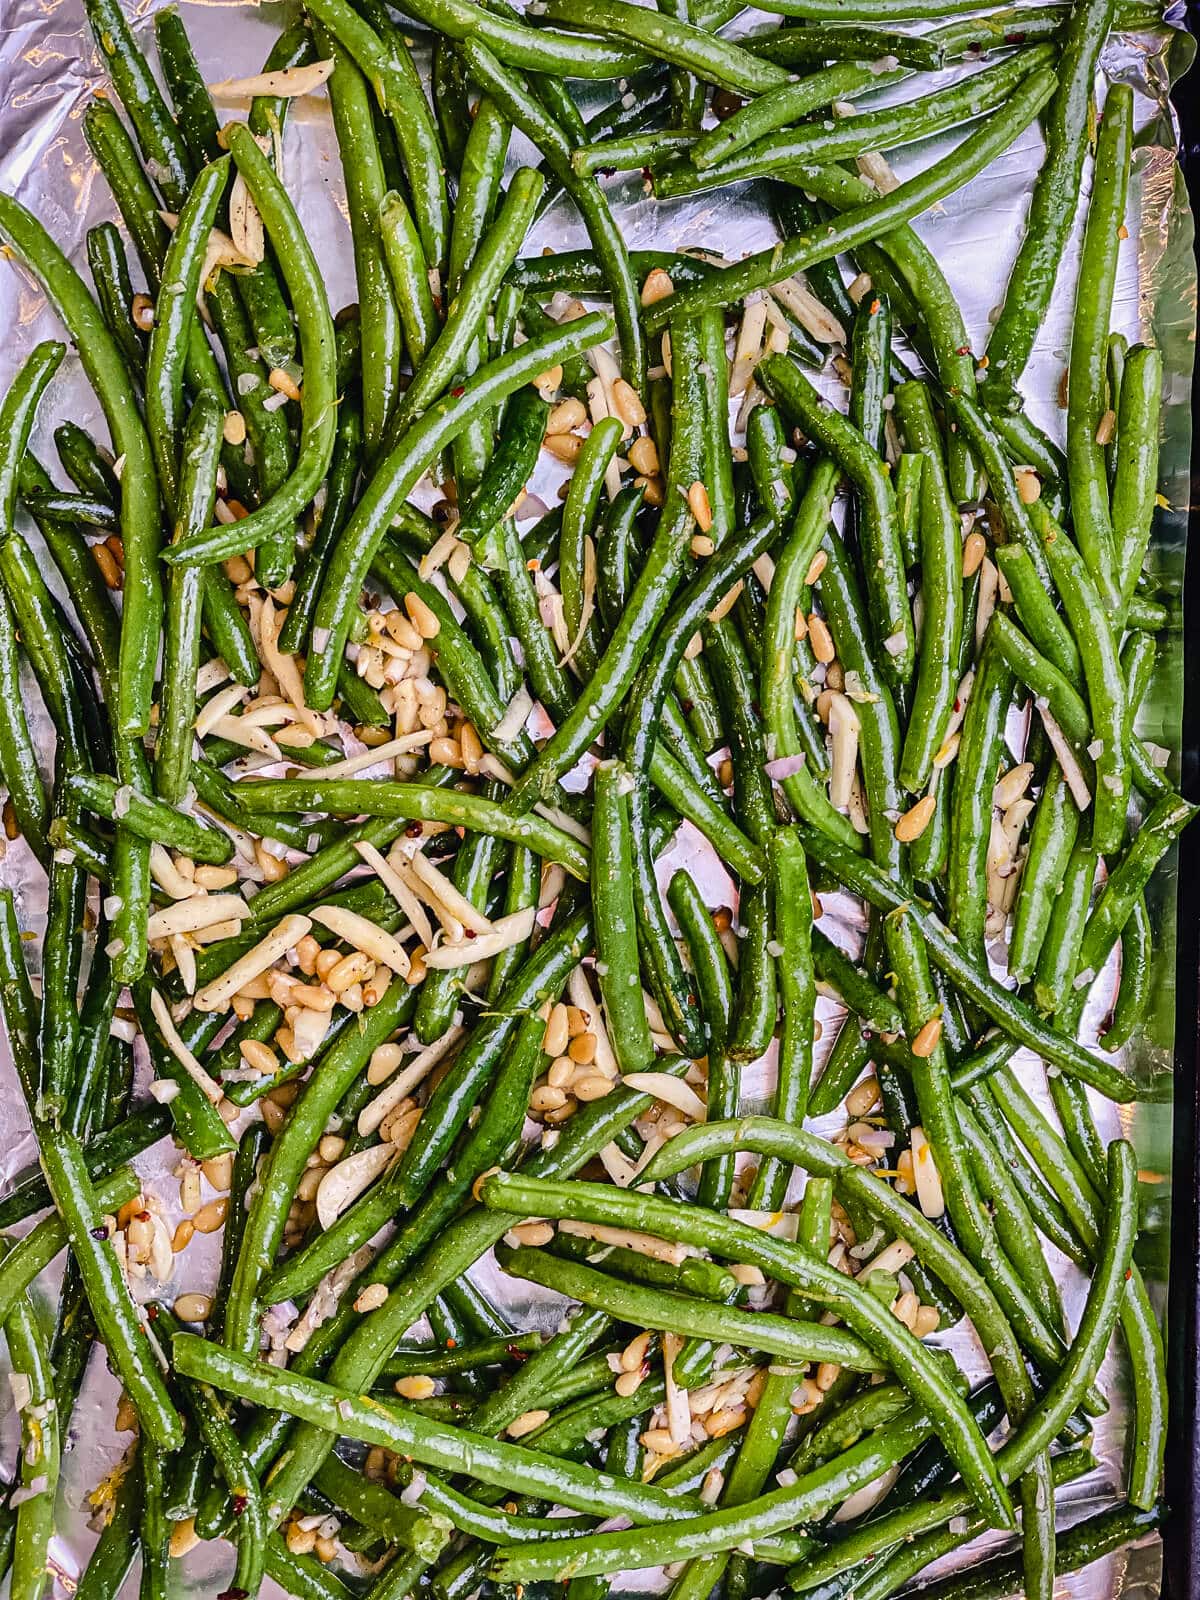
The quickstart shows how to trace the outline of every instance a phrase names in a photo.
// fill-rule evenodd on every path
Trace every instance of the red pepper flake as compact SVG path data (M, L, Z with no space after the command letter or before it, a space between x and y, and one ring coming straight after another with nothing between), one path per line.
M474 940L477 936L476 930L469 928L464 928L464 937L469 941Z
M511 1344L506 1347L506 1352L511 1359L518 1363L523 1363L529 1359L529 1352L525 1351L514 1344Z
M1027 35L1023 32L1013 32L1005 36L1005 43L1011 45L1022 45L1026 40Z
M881 305L880 299L876 298L870 303L869 310L869 314L873 316L879 313Z
M453 1338L447 1338L446 1343L446 1349L453 1349L457 1347L457 1341Z
M155 1304L151 1303L147 1308L147 1319L152 1322L158 1319L159 1312L159 1307Z
M423 832L422 825L419 821L410 821L405 828L405 835L407 838L414 839L421 837Z
M217 1600L248 1600L248 1592L240 1587L232 1587L217 1596Z
M455 386L450 392L452 397L457 398L461 397L464 394L465 390L464 386Z
M231 1508L232 1514L236 1517L242 1516L245 1512L248 1506L248 1498L242 1494L234 1494L231 1500Z
M969 356L971 353L970 347L966 345L958 348L957 353L961 356Z

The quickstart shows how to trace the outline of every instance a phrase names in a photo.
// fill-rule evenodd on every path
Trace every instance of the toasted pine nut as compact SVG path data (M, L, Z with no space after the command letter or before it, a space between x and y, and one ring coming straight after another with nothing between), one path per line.
M1035 503L1040 499L1042 486L1038 473L1032 469L1017 469L1015 476L1018 496L1022 503L1027 505Z
M827 564L828 558L827 553L823 550L818 550L814 556L804 579L805 585L811 587L817 583Z
M285 368L277 367L271 369L268 375L268 385L278 392L284 394L290 401L299 402L302 397L302 390L290 373Z
M985 536L977 530L972 530L964 542L963 548L962 569L963 577L968 578L974 575L981 565L986 554L987 544Z
M660 466L657 449L653 439L648 435L643 435L633 441L628 452L628 459L635 472L648 477L656 476L659 472Z
M436 638L440 630L440 621L424 599L411 590L404 598L405 608L413 625L424 641Z
M183 1218L177 1226L172 1237L172 1251L177 1254L184 1250L193 1238L195 1231L194 1225L190 1218Z
M660 507L664 504L665 494L662 476L654 475L640 476L635 479L635 486L643 490L644 501L647 506L654 508Z
M325 1134L319 1142L317 1152L321 1161L327 1165L331 1165L340 1159L345 1150L346 1140L337 1134Z
M247 1065L264 1074L276 1074L280 1068L278 1058L268 1045L258 1040L247 1039L240 1042L240 1054Z
M913 1055L920 1059L926 1059L932 1055L940 1040L942 1031L942 1018L934 1017L924 1024L912 1042L911 1048Z
M505 1431L509 1438L520 1438L534 1431L549 1419L549 1414L548 1410L533 1409L523 1413L508 1424Z
M195 1519L190 1517L172 1523L168 1548L171 1559L181 1559L202 1541L195 1529Z
M1116 412L1110 408L1104 412L1096 431L1095 438L1095 444L1105 446L1111 443L1116 431Z
M837 1380L841 1370L839 1365L829 1362L823 1362L818 1367L816 1377L817 1388L823 1392L827 1392Z
M224 1225L228 1211L229 1201L226 1195L204 1204L192 1219L197 1231L206 1234L216 1232Z
M91 552L100 570L107 588L118 591L122 586L122 576L114 557L105 543L91 545Z
M650 306L675 292L673 282L667 272L657 266L648 275L641 290L641 302L643 306Z
M510 1231L522 1246L539 1247L548 1243L554 1238L555 1230L552 1224L542 1221L522 1223Z
M567 1006L557 1002L551 1009L547 1022L542 1045L543 1053L555 1059L564 1053L569 1040L569 1018Z
M689 507L701 533L707 533L713 522L711 504L707 488L701 480L695 480L688 489L687 496Z
M567 1096L564 1089L551 1086L547 1084L535 1088L530 1097L530 1110L536 1113L548 1112L560 1109L566 1104Z
M894 832L896 839L902 843L909 843L917 838L925 831L933 817L936 806L936 797L931 794L926 794L908 811L902 815L895 825Z
M534 387L546 398L559 389L563 381L563 368L561 364L557 364L540 374L533 380Z
M916 1320L920 1307L917 1297L912 1291L905 1291L897 1298L892 1307L893 1314L912 1331L915 1327Z
M697 534L692 536L690 543L690 553L698 559L703 559L712 555L716 547L712 538L705 534Z
M589 1102L604 1098L614 1088L614 1082L601 1073L590 1072L576 1077L572 1082L571 1089L574 1096L580 1101Z
M583 437L573 432L546 436L543 441L543 448L562 463L571 466L575 464L583 444Z
M639 1389L644 1378L642 1369L632 1371L623 1371L617 1378L614 1385L615 1392L624 1398L630 1397Z
M940 1314L936 1307L922 1305L916 1315L913 1331L918 1338L923 1338L936 1331L940 1325Z
M650 1332L641 1332L621 1352L620 1363L622 1369L625 1373L639 1371L646 1359L651 1337Z
M859 1118L867 1116L879 1101L880 1097L879 1085L875 1077L868 1077L855 1086L846 1097L845 1108L849 1116Z
M239 410L230 410L225 415L223 425L223 438L226 443L235 447L244 443L246 438L246 425L244 415Z
M621 421L632 427L640 426L647 421L647 413L637 392L624 378L617 378L613 384L612 391L613 404L616 414Z
M587 409L576 397L568 397L557 404L550 412L546 423L545 434L549 436L567 434L586 423L587 419Z
M431 763L456 768L463 768L464 764L460 743L451 737L440 737L432 740L429 746L429 755Z
M206 1179L212 1188L220 1192L227 1192L231 1187L233 1168L233 1153L226 1153L218 1157L207 1159L202 1162L202 1170Z
M371 958L359 951L354 951L340 959L327 975L325 981L328 988L335 994L342 994L368 975L374 964Z
M464 765L468 773L473 775L478 772L480 763L484 754L482 743L477 732L472 723L468 721L462 724L459 734L459 747Z
M154 327L154 304L150 296L144 293L134 294L131 304L131 318L139 331L148 332Z
M372 1283L362 1290L354 1302L354 1309L361 1314L377 1309L387 1300L389 1292L387 1285L380 1283ZM432 1393L432 1384L430 1390Z
M176 1298L173 1308L177 1316L184 1322L204 1322L210 1317L212 1309L212 1301L209 1296L198 1293L186 1293Z
M825 621L818 613L814 612L808 616L808 627L810 644L815 658L818 662L828 665L836 659L836 651L832 637Z
M231 867L219 867L208 863L196 867L194 871L194 881L197 886L210 892L223 890L231 887L237 882L238 876L236 869Z
M571 1060L582 1065L589 1065L595 1060L598 1043L597 1035L586 1032L573 1037L568 1046L567 1053Z

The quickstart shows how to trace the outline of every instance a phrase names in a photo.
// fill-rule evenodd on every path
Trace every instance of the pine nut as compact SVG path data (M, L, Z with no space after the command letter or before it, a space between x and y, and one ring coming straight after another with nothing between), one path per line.
M468 773L474 775L478 772L480 763L484 755L484 750L479 736L472 723L468 721L462 724L459 734L459 746L463 763Z
M131 304L130 311L131 319L140 332L149 332L154 326L154 305L150 296L144 293L134 294Z
M335 995L342 994L369 974L374 964L370 957L359 951L354 951L340 959L327 975L325 981L327 987Z
M565 433L546 436L543 441L543 448L565 465L574 465L582 448L583 440L581 436L575 433Z
M507 1436L514 1439L523 1437L533 1432L548 1420L549 1414L548 1410L533 1409L523 1413L508 1424L505 1430Z
M920 1308L918 1297L911 1291L904 1291L893 1304L892 1309L894 1315L911 1331L915 1329L916 1318Z
M931 794L926 794L895 823L894 833L897 840L902 843L909 843L918 838L925 831L932 819L936 808L936 797Z
M645 504L652 508L657 508L663 505L665 497L664 485L661 476L655 475L640 476L635 479L635 486L642 489Z
M845 1108L850 1117L860 1118L869 1114L879 1102L880 1094L878 1082L874 1077L868 1077L855 1086L846 1097Z
M220 1192L229 1191L232 1182L233 1166L233 1153L226 1153L218 1157L208 1159L202 1162L202 1170L206 1179L212 1188Z
M321 1161L327 1165L332 1165L340 1159L345 1150L346 1140L339 1135L331 1134L325 1134L318 1143L317 1153Z
M1023 762L1013 766L996 784L993 793L993 804L1001 810L1006 810L1023 796L1033 776L1034 768L1032 763Z
M431 741L429 748L430 763L461 769L465 765L458 740L447 737L439 737Z
M939 1043L942 1031L942 1018L933 1017L923 1025L912 1042L911 1048L913 1055L920 1059L925 1059L931 1056Z
M311 1553L315 1545L317 1536L315 1529L304 1529L297 1523L293 1522L289 1527L286 1537L287 1550L294 1555L303 1555Z
M628 453L628 459L634 471L647 477L653 477L658 475L660 468L658 453L653 439L648 435L642 435L631 444Z
M199 1544L201 1540L195 1529L195 1519L190 1517L173 1523L170 1532L168 1549L171 1559L181 1559Z
M1036 503L1041 497L1042 486L1039 475L1032 469L1018 469L1015 476L1018 496L1022 503L1028 505ZM1108 442L1097 439L1098 443Z
M522 1246L537 1248L549 1243L554 1238L555 1230L552 1224L542 1221L521 1223L510 1232L516 1238Z
M196 1168L189 1166L184 1172L180 1185L180 1207L186 1213L191 1214L199 1209L202 1198L200 1179L200 1173Z
M828 558L827 553L823 550L818 550L813 558L804 580L805 586L812 587L817 583L827 564Z
M176 1298L173 1308L176 1315L184 1322L206 1322L212 1312L212 1301L209 1296L199 1293L186 1293Z
M354 1302L354 1309L361 1314L372 1311L383 1305L388 1297L389 1291L387 1285L380 1283L373 1283L364 1288ZM429 1392L432 1392L432 1382L427 1379L431 1386Z
M111 552L103 542L91 546L91 552L100 570L107 588L115 591L122 587L121 573Z
M809 641L815 658L819 663L828 665L836 659L836 651L832 636L824 619L815 612L811 612L808 618Z
M557 1003L551 1008L543 1038L542 1048L544 1053L553 1058L561 1056L566 1049L569 1039L569 1018L567 1006Z
M329 1564L337 1558L337 1545L331 1537L318 1536L315 1542L313 1553L322 1564Z
M614 1385L615 1392L624 1398L632 1396L640 1387L644 1379L644 1373L641 1369L633 1371L623 1371L617 1378Z
M437 637L440 630L440 621L424 599L420 595L410 591L404 598L404 603L412 624L423 640L431 640Z
M829 1362L823 1362L818 1367L816 1377L817 1388L823 1393L828 1391L836 1381L841 1371L840 1365Z
M647 421L647 412L636 390L623 378L618 378L614 383L612 389L613 406L617 416L622 422L632 427L640 426Z
M183 1218L177 1226L172 1237L172 1252L181 1253L191 1241L195 1232L194 1224L190 1218Z
M215 1232L224 1226L228 1211L229 1201L227 1195L208 1202L200 1208L193 1219L196 1231L207 1234Z
M1116 413L1111 408L1105 411L1096 430L1095 443L1101 446L1106 446L1112 442L1116 431Z
M940 1324L940 1314L936 1307L922 1305L916 1315L913 1331L918 1338L923 1338L937 1331Z
M702 481L696 479L690 486L687 492L688 505L701 532L706 534L711 527L713 519L709 495L706 487Z
M695 534L690 541L690 552L694 558L703 559L713 555L715 548L715 544L711 537L704 534Z
M250 1039L240 1041L240 1054L247 1065L262 1073L273 1075L279 1071L279 1060L275 1053L262 1041Z
M639 1371L646 1360L651 1336L649 1332L644 1332L637 1335L621 1352L620 1363L623 1372L629 1373Z
M290 373L285 368L277 367L271 369L268 375L268 385L278 392L283 394L290 400L298 403L302 398L302 390Z
M577 1077L572 1081L571 1092L581 1102L590 1102L603 1098L610 1093L614 1086L613 1080L600 1073L591 1072Z
M231 887L237 882L238 876L236 869L231 867L219 867L208 863L196 867L193 874L196 885L210 892L223 890Z
M648 275L641 290L641 302L643 306L652 305L674 293L673 282L667 272L657 266Z
M586 407L576 397L568 397L553 407L547 419L545 434L549 436L568 434L585 424L588 419Z
M223 438L226 443L235 447L244 443L246 438L246 425L244 415L239 410L230 410L225 415L223 425Z
M568 1045L567 1054L571 1060L582 1065L590 1065L596 1058L598 1042L596 1034L586 1032L573 1037Z
M567 1096L563 1089L546 1084L534 1089L530 1097L530 1110L536 1113L541 1113L557 1110L563 1107L567 1101Z
M553 1062L546 1076L546 1081L549 1086L556 1089L564 1089L569 1085L575 1074L576 1067L569 1057L563 1056Z
M984 535L977 530L971 530L963 544L962 573L964 578L969 578L977 572L982 563L987 551L987 541Z
M563 380L563 368L560 362L537 376L532 382L546 400L561 387Z

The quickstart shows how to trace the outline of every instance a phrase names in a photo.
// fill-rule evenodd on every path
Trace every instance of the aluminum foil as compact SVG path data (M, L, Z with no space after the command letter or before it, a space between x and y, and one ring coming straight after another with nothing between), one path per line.
M1165 406L1160 488L1167 504L1157 516L1150 560L1176 593L1182 579L1190 444L1189 391L1197 310L1192 221L1176 159L1178 131L1167 95L1194 53L1190 36L1165 28L1157 33L1115 34L1104 51L1104 72L1136 89L1137 148L1113 322L1130 339L1158 343L1165 357ZM116 214L82 137L80 113L106 79L77 0L0 0L0 185L33 209L79 266L87 228ZM989 170L916 224L944 267L964 312L973 347L981 350L1016 252L1031 180L1040 159L1040 134L1032 128ZM1157 1299L1163 1301L1170 1186L1175 880L1169 861L1150 886L1151 916L1157 934L1155 1002L1127 1063L1154 1094L1133 1108L1097 1107L1105 1137L1122 1131L1136 1142L1142 1167L1161 1174L1146 1263ZM637 179L623 179L610 190L626 237L637 248L699 248L736 258L775 240L774 231L756 185L665 205L646 198ZM334 308L355 299L345 198L326 102L318 96L296 103L286 131L285 175L323 269ZM115 1384L96 1353L73 1422L60 1493L53 1594L71 1595L94 1540L87 1495L130 1443L114 1430ZM285 5L237 0L179 0L206 79L256 72L291 13ZM1113 1502L1120 1480L1128 1411L1122 1354L1114 1343L1104 1378L1114 1402L1094 1434L1101 1470L1060 1494L1061 1520L1071 1521ZM1069 340L1074 274L1065 271L1024 381L1032 417L1061 442L1065 418L1056 401ZM0 383L5 385L37 341L62 333L39 291L18 268L0 264ZM1154 1538L1060 1584L1059 1593L1080 1600L1158 1593L1161 1551ZM1182 694L1182 641L1174 635L1162 653L1139 723L1140 732L1178 754ZM41 407L34 449L53 461L51 428L67 416L104 437L103 416L71 353ZM0 1181L6 1184L32 1165L36 1155L5 1041L0 1037ZM36 937L44 924L45 881L19 840L0 862L0 881L16 889L22 926ZM209 1595L224 1587L231 1571L228 1547L210 1544L195 1551L173 1581L180 1592ZM483 1285L516 1315L552 1325L558 1310L484 1261L476 1270ZM665 870L686 859L695 866L710 904L730 903L733 887L686 827L661 864ZM179 1217L174 1148L166 1142L138 1162L146 1185L172 1226ZM525 253L587 246L586 234L562 202L541 219ZM196 1237L167 1292L210 1288L216 1271L216 1240ZM0 1471L15 1459L16 1424L6 1385L0 1385ZM902 178L938 158L949 142L936 140L898 154L893 163ZM53 739L32 681L25 702L49 771ZM1079 1273L1062 1258L1055 1262L1073 1321L1085 1288ZM861 933L861 918L853 905L829 905L828 912L852 946ZM1048 1106L1041 1064L1023 1056L1017 1063L1032 1091ZM946 1336L965 1366L982 1370L968 1330ZM748 1103L765 1093L772 1069L769 1056L746 1079ZM1094 996L1092 1024L1105 1012L1116 982L1110 971ZM38 1293L42 1309L52 1317L59 1275L52 1269ZM135 25L147 35L155 0L145 0L133 10ZM836 1033L837 1007L820 1001L827 1044ZM641 1573L619 1588L661 1588L652 1574ZM947 1564L960 1566L997 1540L982 1540ZM549 469L536 488L551 497L558 484ZM530 159L529 148L516 138L511 160ZM747 12L739 29L765 20Z

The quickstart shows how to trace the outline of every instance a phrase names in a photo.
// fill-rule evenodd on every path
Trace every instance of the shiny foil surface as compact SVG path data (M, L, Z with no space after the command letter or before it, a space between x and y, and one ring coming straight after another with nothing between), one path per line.
M1155 342L1165 358L1164 434L1159 487L1166 504L1157 515L1150 560L1176 595L1182 580L1190 440L1189 395L1197 313L1193 225L1176 160L1177 128L1167 96L1194 52L1189 37L1166 26L1152 33L1114 33L1104 53L1105 73L1135 88L1138 137L1113 323L1129 339ZM33 209L84 273L86 229L117 214L82 137L81 112L108 83L78 0L0 0L0 185ZM985 173L915 225L937 255L962 306L973 347L981 350L1015 255L1042 142L1035 126ZM1148 1098L1120 1110L1096 1101L1105 1138L1122 1131L1136 1142L1143 1174L1156 1174L1141 1252L1157 1305L1165 1302L1171 1147L1171 1081L1174 1013L1174 873L1170 857L1150 887L1150 911L1156 934L1156 980L1151 1014L1126 1055ZM346 204L327 101L322 92L293 103L285 135L284 175L325 274L333 310L355 299ZM648 198L637 176L608 182L622 228L635 248L702 249L736 259L777 237L757 185L665 204ZM88 1493L120 1459L131 1438L114 1430L116 1387L97 1348L74 1417L60 1488L53 1595L70 1596L94 1542ZM293 13L287 5L236 0L178 0L207 80L254 74ZM1094 1431L1101 1470L1059 1492L1061 1524L1101 1509L1118 1496L1128 1415L1123 1353L1115 1341L1103 1377L1113 1403ZM1032 418L1061 443L1066 421L1057 401L1069 342L1075 273L1066 270L1022 385ZM18 267L0 260L0 384L6 385L36 342L62 334L41 293ZM1100 1600L1158 1592L1159 1541L1152 1539L1056 1586L1068 1600ZM67 417L105 438L104 418L70 352L42 405L33 448L46 463L54 460L51 429ZM1182 687L1182 640L1170 634L1139 720L1139 732L1178 753ZM0 1040L0 1181L7 1185L37 1160L5 1040ZM0 862L0 881L16 890L22 927L36 940L45 921L45 879L22 842L13 841ZM219 1238L196 1235L165 1287L148 1279L134 1285L142 1299L213 1287ZM489 1259L474 1270L482 1285L517 1318L554 1327L560 1306L531 1286L506 1280ZM213 1596L230 1582L233 1554L225 1544L208 1544L174 1567L173 1593ZM664 874L690 857L710 904L731 903L732 885L686 825L662 861ZM171 1229L180 1218L176 1148L166 1141L136 1163ZM583 227L562 201L537 224L522 253L587 246ZM827 896L823 928L853 946L862 937L859 907ZM18 1426L7 1383L0 1382L0 1471L11 1472ZM942 154L958 134L893 153L892 164L903 178ZM1047 1244L1073 1324L1082 1301L1083 1277ZM52 732L30 677L25 707L50 769ZM982 1372L982 1354L967 1328L942 1336L968 1370ZM745 1076L747 1109L762 1100L772 1070L770 1055ZM1015 1064L1040 1102L1049 1105L1041 1064L1022 1051ZM1115 972L1097 985L1087 1026L1091 1037L1112 996ZM563 471L544 457L535 491L551 501ZM835 1035L839 1007L824 997L818 1002L826 1049ZM625 1593L663 1588L662 1575L642 1572L619 1584ZM129 10L152 56L151 0ZM52 1318L61 1262L41 1284L40 1308ZM998 1536L962 1550L944 1567L965 1565ZM530 149L517 135L509 162L530 160ZM762 13L745 13L737 31L765 25ZM418 66L428 68L426 41L414 30ZM1068 251L1073 259L1082 231L1082 209ZM832 1134L842 1114L817 1127ZM136 1572L123 1593L136 1594ZM264 1596L282 1592L267 1580Z

